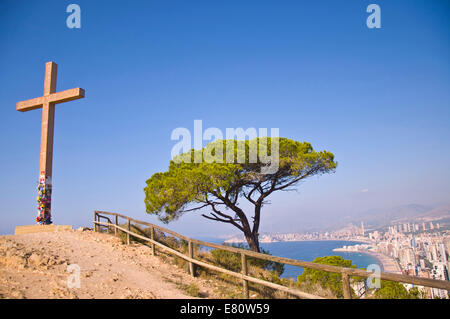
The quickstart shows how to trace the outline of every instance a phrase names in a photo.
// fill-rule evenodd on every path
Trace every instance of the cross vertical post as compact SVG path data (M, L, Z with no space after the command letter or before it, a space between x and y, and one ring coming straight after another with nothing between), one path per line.
M41 137L40 160L40 169L38 191L38 213L37 222L43 224L52 224L51 215L52 178L53 139L54 133L55 103L44 102L42 108ZM56 92L57 66L54 62L48 62L45 69L44 92L44 97Z
M81 88L70 89L65 91L56 92L57 74L57 64L53 62L47 62L45 68L44 91L44 95L40 97L16 103L16 110L22 112L42 108L41 137L39 174L38 195L37 199L38 203L38 215L36 219L37 223L42 224L52 224L51 213L52 179L53 138L54 134L55 104L71 101L84 97L85 91Z

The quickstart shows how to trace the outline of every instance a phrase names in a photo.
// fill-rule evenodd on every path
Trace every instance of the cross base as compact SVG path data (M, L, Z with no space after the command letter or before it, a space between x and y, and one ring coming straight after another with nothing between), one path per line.
M33 233L48 232L52 232L65 231L72 230L72 226L70 225L43 225L37 224L39 225L30 225L16 226L14 235L16 235Z

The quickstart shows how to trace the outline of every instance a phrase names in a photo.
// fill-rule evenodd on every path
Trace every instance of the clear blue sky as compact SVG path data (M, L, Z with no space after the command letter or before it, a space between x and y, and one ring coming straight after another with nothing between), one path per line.
M16 102L42 95L45 61L58 63L58 91L80 86L86 90L86 98L56 106L53 179L53 218L55 223L91 226L94 209L115 211L149 221L156 221L145 213L144 194L145 181L153 174L167 169L171 149L176 142L170 140L171 131L179 126L193 130L193 120L202 119L204 127L231 128L279 128L281 136L312 143L316 150L326 149L334 153L339 164L336 174L311 179L300 186L299 191L274 195L271 205L264 208L261 231L297 231L368 209L415 203L435 205L450 200L450 23L450 1L194 1L0 1L0 139L2 178L0 185L1 218L0 233L12 233L15 225L34 224L38 175L41 110L20 113L15 110ZM233 228L207 220L194 213L168 226L188 235L205 236L235 233ZM66 28L66 8L71 2L81 6L81 29ZM382 29L368 29L366 8L371 2L381 6Z

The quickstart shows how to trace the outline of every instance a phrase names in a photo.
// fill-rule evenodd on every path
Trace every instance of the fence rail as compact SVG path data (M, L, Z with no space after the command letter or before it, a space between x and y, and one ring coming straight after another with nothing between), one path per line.
M99 231L101 227L107 227L110 232L113 228L115 236L119 230L127 234L127 244L129 244L132 236L151 243L152 254L156 256L156 246L165 251L175 255L189 262L189 271L192 276L195 276L195 265L200 266L215 271L227 274L243 280L243 293L245 298L249 298L248 282L256 283L261 285L279 290L302 298L311 299L322 299L322 297L310 294L296 289L290 288L264 280L253 277L248 275L247 262L248 257L252 257L265 260L312 269L341 274L342 278L344 298L351 299L350 276L356 276L366 278L373 276L374 273L365 270L328 265L281 257L264 254L229 246L207 242L191 238L157 225L142 221L123 215L116 213L101 211L94 211L94 230ZM194 244L200 245L233 252L241 255L241 273L236 272L201 261L194 258L193 249ZM446 281L391 273L381 272L379 276L381 280L385 280L411 284L450 291L450 282ZM155 229L181 239L188 243L188 252L186 255L157 241L155 234ZM150 238L136 233L131 230L131 222L150 227ZM126 228L119 226L118 219L119 217L126 220ZM114 224L110 218L106 216L114 216ZM101 219L108 221L103 223Z

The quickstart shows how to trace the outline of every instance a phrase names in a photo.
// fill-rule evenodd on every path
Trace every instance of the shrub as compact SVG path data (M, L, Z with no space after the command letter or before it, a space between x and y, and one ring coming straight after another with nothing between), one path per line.
M240 254L239 254L225 250L215 249L210 252L215 262L225 268L237 272L241 272L241 258ZM247 262L248 266L252 266L266 270L274 272L278 277L281 276L284 271L284 264L272 261L251 257L247 257ZM249 250L248 246L241 243L232 245L226 244L226 245L237 248ZM262 253L270 255L269 251L262 249Z
M403 284L397 282L381 280L381 288L377 289L374 294L374 298L379 299L418 299L422 297L422 293L416 288L412 288L408 293L408 291Z
M333 273L314 269L306 268L303 273L299 276L297 280L299 284L313 285L318 285L324 289L330 291L335 296L339 298L343 298L343 292L342 275L339 273ZM319 257L313 260L314 263L324 264L336 266L352 268L356 268L356 266L352 264L352 260L345 260L339 256L326 256L324 257ZM351 292L354 297L355 294L352 288Z
M200 291L196 284L193 283L185 287L185 290L190 296L195 297L200 297Z

